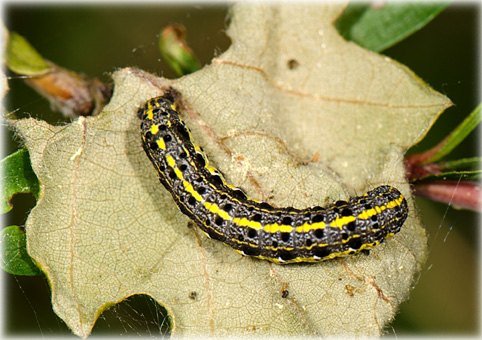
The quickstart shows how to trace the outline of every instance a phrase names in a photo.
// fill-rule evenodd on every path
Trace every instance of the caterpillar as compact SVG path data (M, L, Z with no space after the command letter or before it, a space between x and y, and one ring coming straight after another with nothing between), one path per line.
M250 198L240 189L226 183L220 172L209 165L208 159L201 148L192 141L190 132L176 110L174 95L169 91L162 96L149 99L138 111L138 115L141 120L141 134L143 148L157 171L161 183L169 191L180 210L192 220L209 237L227 244L240 254L278 263L315 262L358 253L372 248L399 232L408 214L407 202L397 188L386 185L380 186L359 197L351 197L346 201L340 200L325 207L312 207L305 209L298 209L291 207L277 208L265 202L260 202Z

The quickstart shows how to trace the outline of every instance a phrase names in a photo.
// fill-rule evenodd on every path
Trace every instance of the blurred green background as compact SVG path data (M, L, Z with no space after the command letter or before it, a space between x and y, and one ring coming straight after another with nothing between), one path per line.
M4 7L4 16L7 28L24 36L43 56L68 69L110 82L109 74L118 68L133 66L170 78L176 77L161 58L157 46L159 33L165 25L181 22L186 28L188 42L202 64L208 64L213 57L220 54L228 48L230 41L226 34L228 6L197 4L174 5L162 4L99 6L15 4L10 3ZM429 258L412 291L409 301L402 304L399 314L387 331L392 335L475 335L479 333L479 273L478 256L479 234L479 214L456 210L446 205L417 198L419 214L423 220L429 236ZM479 67L479 34L480 4L451 5L426 27L383 53L407 66L436 90L448 96L456 104L442 115L422 143L414 151L422 151L436 144L442 139L477 106L480 100ZM71 334L68 328L51 310L49 286L45 278L16 276L4 274L4 329L6 334L50 336ZM95 326L93 335L154 335L168 331L164 310L148 297L140 296L128 300L104 313ZM17 110L16 117L34 116L56 124L68 121L59 114L51 111L47 102L24 84L22 80L10 74L9 85L11 89L5 104L8 112ZM26 213L36 204L32 197L20 195L13 200L14 208L4 221L8 224L24 225ZM454 159L479 155L478 137L474 132L449 158ZM6 146L3 156L16 150L19 144L10 132L5 132Z

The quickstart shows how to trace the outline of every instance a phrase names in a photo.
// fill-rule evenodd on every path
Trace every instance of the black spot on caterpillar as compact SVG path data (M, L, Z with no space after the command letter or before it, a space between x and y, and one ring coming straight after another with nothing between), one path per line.
M227 244L242 255L252 256L277 263L314 262L355 254L374 247L399 232L408 214L407 201L397 189L388 185L380 186L359 197L352 197L345 201L338 201L325 207L313 207L305 209L285 208L276 208L267 203L252 200L240 189L227 184L219 171L210 166L207 158L200 147L193 143L189 130L176 111L173 97L169 93L163 96L150 99L137 111L141 121L141 132L143 148L157 171L160 181L171 194L179 209L191 219L209 237Z

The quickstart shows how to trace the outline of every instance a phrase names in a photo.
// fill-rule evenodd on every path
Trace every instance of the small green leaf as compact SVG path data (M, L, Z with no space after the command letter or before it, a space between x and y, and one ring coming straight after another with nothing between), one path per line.
M482 119L482 114L481 112L482 104L478 104L480 105L475 109L471 113L452 133L437 146L435 147L436 151L433 155L424 161L423 164L427 164L436 162L448 154L464 140L478 125Z
M337 21L335 25L343 37L348 40L355 42L361 46L376 52L382 51L394 45L420 29L427 24L449 5L448 1L438 3L423 4L415 3L387 3L378 9L368 5L362 5L357 3L351 4L347 7L342 15Z
M434 181L451 181L449 180L458 181L479 181L482 177L482 170L474 170L472 171L449 171L438 174L431 174L424 177L419 178L415 179L412 183L417 184L421 182Z
M2 178L1 183L1 195L0 212L5 213L11 210L12 206L9 202L15 193L32 193L37 199L39 194L39 182L31 166L28 150L24 148L8 156L1 161L0 162L0 170Z
M30 44L24 37L14 32L10 32L6 48L6 63L9 69L21 75L39 75L43 74L49 70L50 66L43 58Z
M470 158L467 158L456 160L437 163L437 165L444 169L448 170L453 169L451 170L457 169L461 170L462 169L470 169L479 168L482 163L482 157L474 157Z
M0 244L2 252L2 259L1 263L2 269L11 274L18 275L35 276L43 274L38 267L34 264L26 249L26 237L24 232L17 226L10 226L3 229L1 232Z
M181 76L189 74L199 70L201 66L194 54L185 41L185 28L179 25L171 25L164 28L160 35L159 46L160 51L166 62L177 74Z

